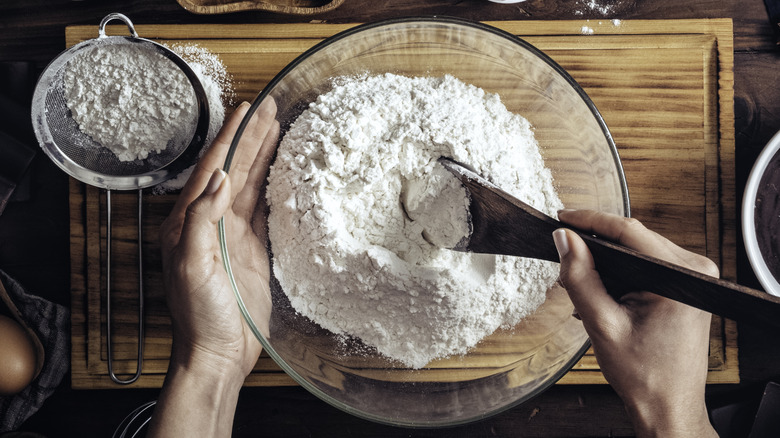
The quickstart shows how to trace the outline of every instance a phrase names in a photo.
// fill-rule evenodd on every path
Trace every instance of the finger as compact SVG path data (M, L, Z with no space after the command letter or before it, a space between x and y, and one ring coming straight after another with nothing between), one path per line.
M233 196L235 197L242 191L253 168L259 153L266 143L269 133L277 123L275 119L277 107L273 98L267 97L260 104L252 115L241 135L241 138L232 158L230 170L233 190Z
M646 253L651 250L662 251L667 249L667 240L654 232L648 229L638 220L604 212L588 210L564 210L559 212L559 220L582 230L591 232L599 236L637 250L644 249Z
M560 280L573 303L577 313L585 323L606 324L614 325L617 319L622 312L619 305L607 292L595 267L593 258L584 241L575 233L569 230L559 229L552 234L559 253L560 261Z
M181 234L180 245L183 252L193 254L207 254L218 247L216 225L227 210L230 204L230 181L226 173L219 168L216 168L203 191L187 208Z
M608 213L588 210L563 210L557 213L561 221L581 230L586 231L648 255L716 277L720 274L717 267L711 260L706 257L687 251L661 235L647 228L638 220Z
M244 187L237 197L233 205L234 212L239 215L248 219L254 215L258 202L263 203L263 199L258 199L262 196L263 190L263 184L267 177L272 159L276 151L280 128L278 122L274 122L267 134L253 165L249 172Z
M222 167L234 135L239 125L249 108L249 103L243 102L227 119L207 151L200 159L177 199L172 211L171 215L182 221L186 209L203 191L210 179L215 169Z
M192 201L202 193L214 170L222 166L234 133L249 108L249 104L245 102L240 105L226 121L209 148L196 165L187 182L180 193L170 213L161 226L160 231L160 238L163 254L169 254L170 250L178 244L184 219L185 212Z

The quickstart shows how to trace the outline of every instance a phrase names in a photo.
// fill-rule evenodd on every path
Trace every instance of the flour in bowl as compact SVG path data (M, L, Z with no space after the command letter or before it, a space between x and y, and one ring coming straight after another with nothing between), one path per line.
M452 183L455 179L436 161L443 155L468 164L497 186L552 216L562 207L528 121L506 109L499 97L449 76L434 78L385 75L335 79L332 90L322 95L297 118L283 138L268 179L269 227L274 273L296 311L336 334L356 337L388 357L412 368L422 368L435 359L462 354L499 328L512 327L542 304L558 273L557 264L524 258L457 252L432 244L456 240L463 232L464 192ZM419 205L450 207L443 220L421 221Z

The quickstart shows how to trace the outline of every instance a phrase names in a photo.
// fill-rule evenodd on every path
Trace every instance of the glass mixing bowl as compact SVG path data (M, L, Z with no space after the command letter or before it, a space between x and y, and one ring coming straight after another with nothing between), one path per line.
M434 361L422 369L404 368L364 347L359 341L347 342L295 312L274 278L269 283L257 279L267 275L267 262L264 251L247 251L248 242L239 227L223 220L219 230L226 266L246 320L270 356L298 383L333 406L363 418L396 426L431 427L461 424L481 419L516 405L544 391L566 373L585 352L590 344L581 322L572 317L573 306L564 290L556 285L549 290L544 305L517 326L491 334L467 354ZM623 171L614 142L600 114L580 86L550 58L523 40L490 26L456 19L434 17L398 19L359 26L327 39L302 55L281 71L257 97L237 132L224 167L228 171L246 163L240 161L242 139L247 122L266 99L274 98L277 108L276 118L283 132L318 95L329 91L332 78L345 75L392 73L410 76L452 76L499 96L509 110L527 118L532 124L547 166L551 169L559 195L567 208L592 209L628 216L629 204ZM265 243L263 223L257 225L260 245ZM267 300L270 287L271 306L269 315ZM263 206L262 195L257 204Z

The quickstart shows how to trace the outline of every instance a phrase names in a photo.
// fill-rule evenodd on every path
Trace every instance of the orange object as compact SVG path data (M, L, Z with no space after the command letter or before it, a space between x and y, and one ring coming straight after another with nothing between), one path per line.
M36 334L26 323L21 313L15 305L6 291L1 281L0 284L0 396L11 395L21 392L25 388L39 375L43 367L45 352L42 344Z
M33 342L23 328L15 320L0 314L0 395L12 395L21 391L31 383L36 374L36 368L37 356Z

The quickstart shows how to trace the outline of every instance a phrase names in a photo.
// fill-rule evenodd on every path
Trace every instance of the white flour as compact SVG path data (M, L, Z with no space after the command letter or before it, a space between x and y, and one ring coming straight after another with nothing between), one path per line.
M188 63L202 84L208 101L209 115L209 128L200 157L206 152L224 123L226 109L226 105L232 105L234 94L232 79L225 66L217 55L210 52L205 48L192 44L175 44L168 47ZM153 194L164 194L182 189L194 169L195 165L193 165L183 171L174 178L155 186L153 190Z
M198 116L195 93L183 72L171 61L159 53L137 44L105 44L96 46L78 54L69 61L64 71L64 91L67 105L80 130L102 146L112 151L121 162L146 159L151 153L164 151L169 145L178 146L189 142Z
M442 222L453 226L453 232L443 232L441 238L453 240L458 236L457 225L463 210L463 194L447 183L455 179L436 160L442 155L470 165L499 187L552 216L563 207L553 187L551 174L544 164L528 121L508 112L498 97L453 78L408 78L392 74L337 80L332 91L320 96L293 124L281 143L269 177L268 198L270 207L269 232L272 247L274 272L294 308L324 328L341 335L357 337L386 356L413 368L422 368L433 359L462 354L500 327L512 327L543 303L547 291L558 275L557 265L537 260L456 252L431 245L423 234L423 225L415 220L415 203L436 202L437 191L443 187L456 205ZM402 203L411 211L407 218Z
M612 0L603 0L599 1L595 0L578 0L575 5L582 6L582 9L573 11L578 15L583 15L587 12L596 12L604 16L612 14L617 7L621 6L620 1Z
M469 225L469 199L465 189L459 180L453 177L448 170L441 166L434 166L431 172L422 178L414 177L404 180L401 189L401 202L407 218L412 224L422 227L420 233L425 240L438 247L449 248L455 247L460 241L469 237L472 229Z

